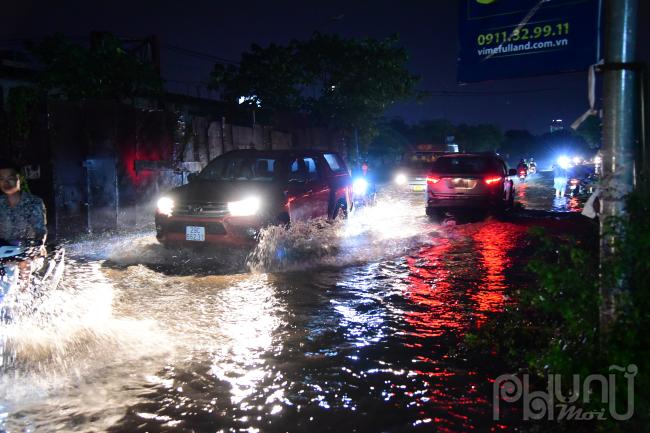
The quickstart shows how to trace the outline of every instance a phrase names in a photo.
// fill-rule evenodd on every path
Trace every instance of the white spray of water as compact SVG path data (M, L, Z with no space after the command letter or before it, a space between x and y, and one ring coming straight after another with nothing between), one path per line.
M379 197L375 206L361 208L352 213L347 220L332 222L317 220L293 222L290 227L273 226L265 229L261 232L258 245L248 258L248 265L253 272L267 272L295 270L321 266L343 266L399 256L417 246L430 242L431 234L438 228L424 214L423 205L413 203L413 199L397 199L387 196Z

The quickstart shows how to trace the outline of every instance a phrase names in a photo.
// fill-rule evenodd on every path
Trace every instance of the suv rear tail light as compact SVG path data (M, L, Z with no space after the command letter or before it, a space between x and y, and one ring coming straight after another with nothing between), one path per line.
M437 183L441 180L439 177L431 176L427 176L426 180L428 184L429 183L435 184Z
M485 182L487 185L491 185L500 182L502 179L503 178L499 176L495 176L493 177L489 177L485 178Z

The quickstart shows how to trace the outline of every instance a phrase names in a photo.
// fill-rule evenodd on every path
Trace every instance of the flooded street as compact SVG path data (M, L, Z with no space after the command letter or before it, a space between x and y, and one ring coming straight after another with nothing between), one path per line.
M321 221L265 230L255 251L172 251L157 244L153 233L93 239L66 246L69 260L62 288L47 299L33 318L6 326L2 331L3 361L0 383L0 431L146 432L157 431L201 432L218 431L512 431L517 428L509 420L492 421L492 379L507 372L493 359L476 366L454 351L464 334L483 323L486 313L501 311L509 300L508 291L514 284L512 274L517 265L515 252L526 235L528 224L491 218L476 222L447 220L438 225L425 216L422 196L404 197L389 191L375 205L335 224ZM545 182L530 182L518 187L520 202L530 209L572 211L571 202L555 204Z

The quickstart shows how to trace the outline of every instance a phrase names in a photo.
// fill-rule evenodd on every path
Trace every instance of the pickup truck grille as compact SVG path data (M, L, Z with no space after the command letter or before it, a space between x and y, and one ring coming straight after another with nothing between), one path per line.
M174 216L199 217L222 217L228 215L229 211L228 210L227 203L192 203L190 204L182 204L175 207L173 212Z

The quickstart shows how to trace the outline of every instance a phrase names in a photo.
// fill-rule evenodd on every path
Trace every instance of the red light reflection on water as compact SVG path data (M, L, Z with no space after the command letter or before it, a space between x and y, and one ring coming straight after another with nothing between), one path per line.
M524 227L517 225L505 223L491 223L482 226L473 236L477 250L481 256L481 262L485 270L484 283L473 296L478 305L477 312L477 325L481 325L486 318L485 313L500 311L504 308L504 292L507 287L506 282L505 270L511 265L512 259L511 253L515 246L518 239L525 231Z
M407 262L409 266L409 286L407 292L409 300L417 305L417 309L405 313L405 319L415 330L410 334L421 338L438 337L451 328L459 328L458 316L451 309L446 308L447 298L454 293L449 270L445 261L445 256L452 246L451 240L442 238L437 245L421 250L417 257L408 257Z
M404 312L404 318L411 330L406 333L408 342L404 345L417 353L412 354L415 367L411 372L427 382L426 398L417 400L417 407L432 407L447 414L444 418L433 417L436 431L455 432L474 430L485 428L492 431L507 428L502 424L492 424L489 396L490 380L474 366L467 365L460 369L451 366L458 361L451 360L446 349L474 326L479 326L485 321L487 313L501 311L505 304L505 291L508 285L506 273L513 260L512 253L519 239L526 232L526 227L495 221L487 221L483 223L461 225L451 228L448 237L439 238L436 245L424 248L415 255L406 259L409 267L408 286L405 295L413 306ZM485 417L483 421L474 417L481 412Z

